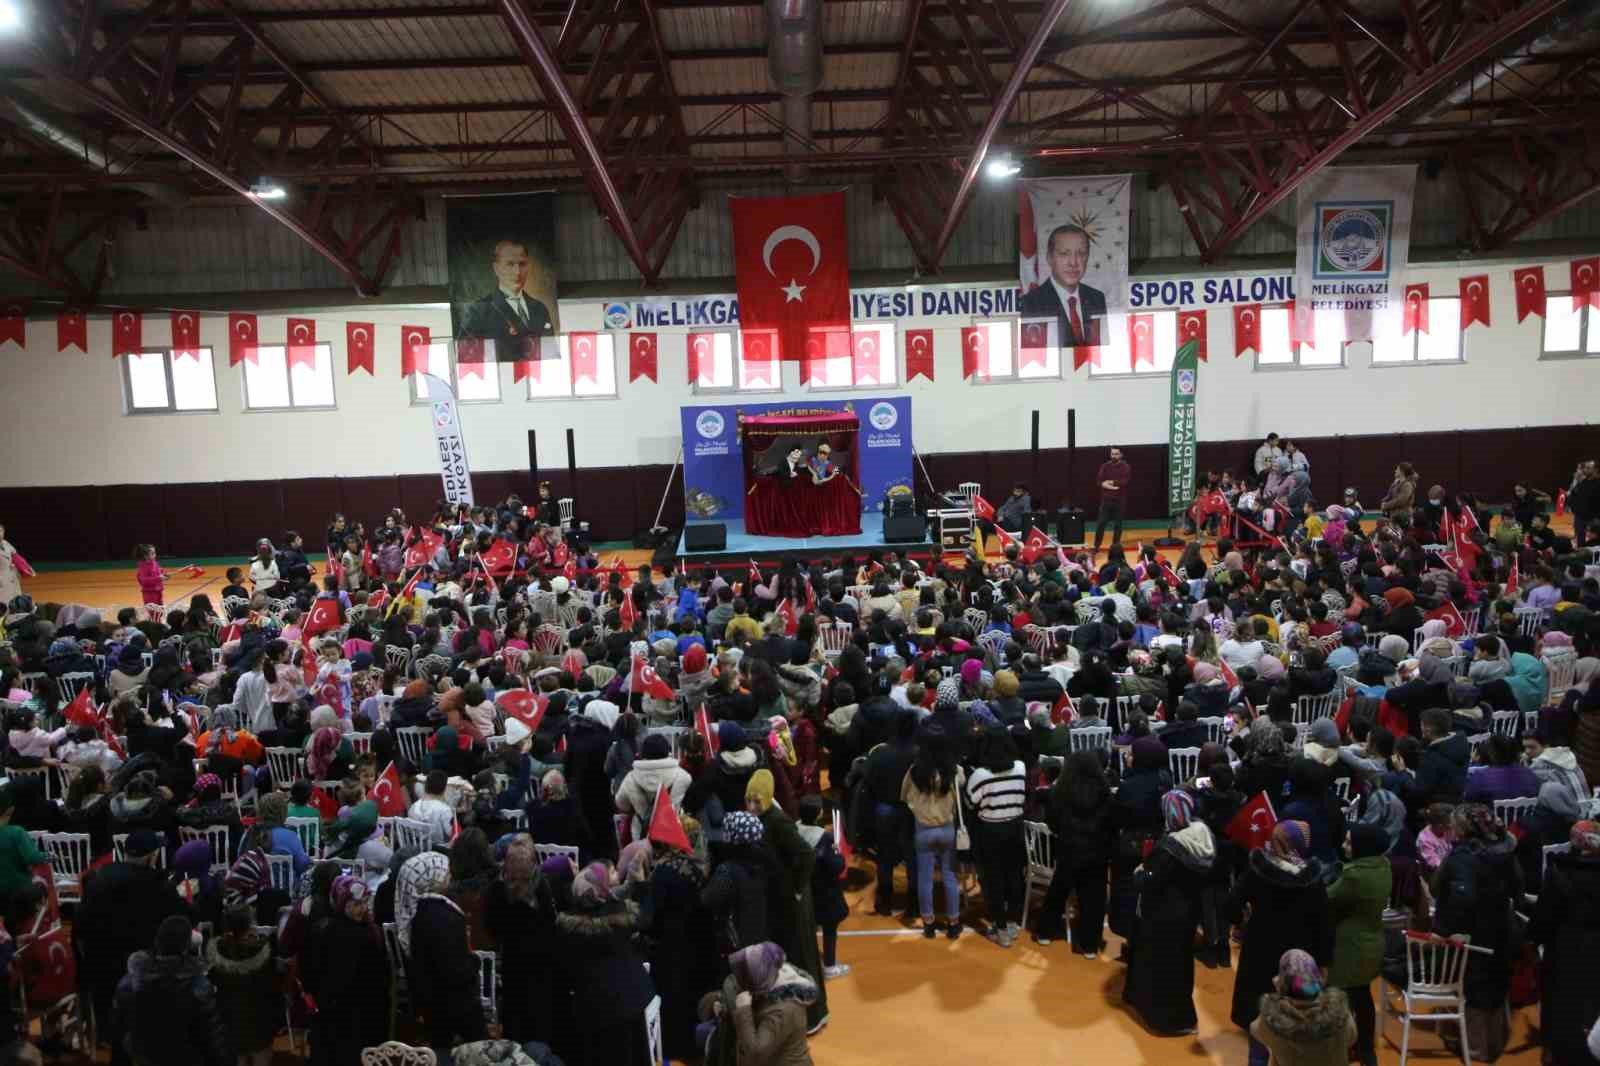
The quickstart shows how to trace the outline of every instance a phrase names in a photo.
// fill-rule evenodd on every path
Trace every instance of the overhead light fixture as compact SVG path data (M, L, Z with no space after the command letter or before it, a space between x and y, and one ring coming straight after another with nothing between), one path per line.
M18 0L0 0L0 33L8 34L18 32L23 27L23 10Z
M1011 178L1021 172L1022 167L1012 159L1011 155L1000 155L986 163L986 172L988 177L993 180L1003 180Z
M279 201L287 198L287 191L281 186L269 181L263 180L255 183L249 192L250 197L262 201Z

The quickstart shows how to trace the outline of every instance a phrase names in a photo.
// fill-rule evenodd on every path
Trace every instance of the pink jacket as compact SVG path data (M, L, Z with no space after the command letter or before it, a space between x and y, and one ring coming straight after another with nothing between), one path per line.
M164 579L159 562L154 559L144 559L139 562L136 572L136 578L141 590L160 591L164 588Z

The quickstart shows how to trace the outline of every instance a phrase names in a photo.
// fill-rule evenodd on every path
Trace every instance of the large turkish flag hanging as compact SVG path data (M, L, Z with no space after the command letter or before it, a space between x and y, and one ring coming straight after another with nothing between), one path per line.
M847 235L844 192L790 197L731 197L737 291L742 329L774 331L778 336L780 359L801 362L805 356L805 344L810 330L849 330L850 318Z

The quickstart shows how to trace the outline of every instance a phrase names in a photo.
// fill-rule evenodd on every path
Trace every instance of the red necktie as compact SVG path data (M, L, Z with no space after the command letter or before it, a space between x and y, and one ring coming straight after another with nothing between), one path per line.
M1088 342L1084 332L1078 309L1078 300L1077 296L1070 296L1068 302L1069 318L1075 341L1080 344Z

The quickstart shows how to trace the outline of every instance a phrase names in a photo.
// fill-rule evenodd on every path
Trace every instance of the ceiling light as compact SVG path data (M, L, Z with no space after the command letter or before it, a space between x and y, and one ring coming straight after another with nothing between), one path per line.
M14 33L19 31L23 24L23 12L19 0L0 0L0 33Z
M281 186L269 181L259 181L251 187L250 197L262 201L277 201L286 199L287 191ZM0 0L1 4L5 0Z
M986 173L991 180L1004 180L1014 176L1020 172L1022 168L1008 155L1000 155L986 163Z

